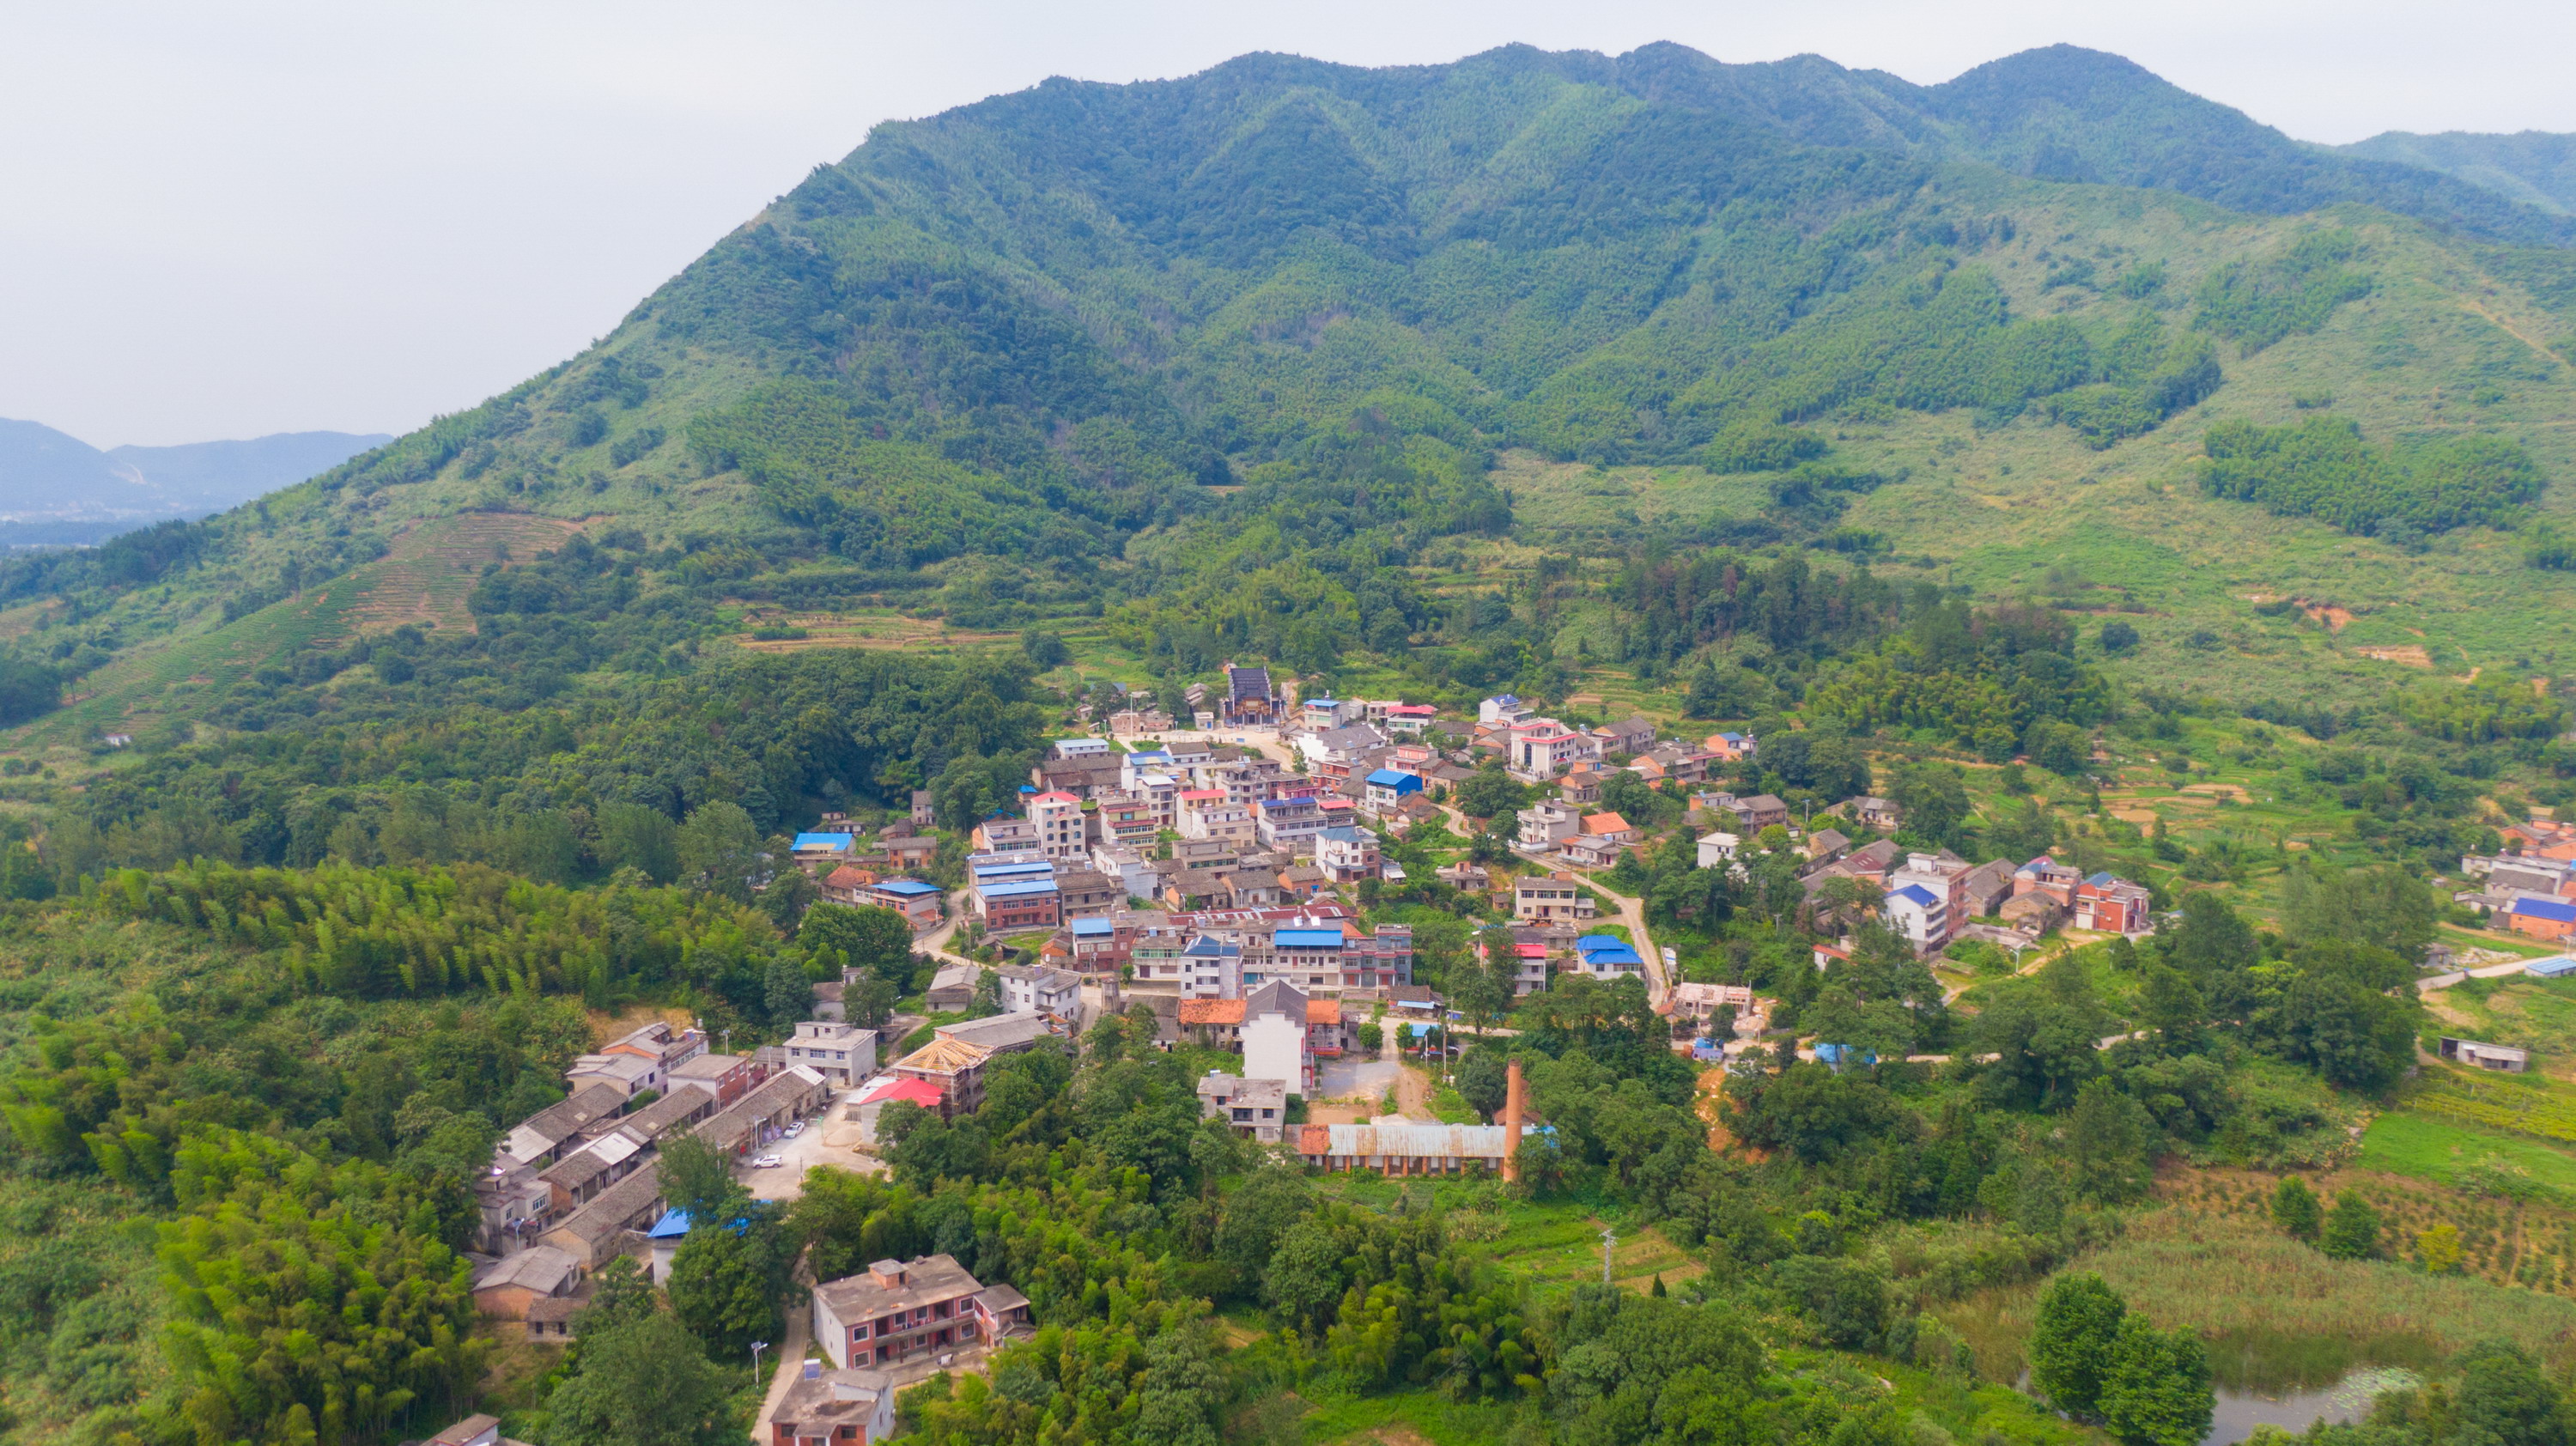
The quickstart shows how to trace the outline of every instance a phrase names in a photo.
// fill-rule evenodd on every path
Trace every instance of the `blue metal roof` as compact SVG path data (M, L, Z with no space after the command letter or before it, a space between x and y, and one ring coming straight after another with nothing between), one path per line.
M1043 860L1009 863L982 864L974 866L974 873L978 879L996 879L1043 873L1051 875L1053 871L1053 864Z
M1339 948L1344 942L1344 932L1338 928L1323 929L1281 929L1274 932L1273 941L1275 947L1324 947Z
M1589 952L1595 949L1609 947L1628 947L1628 942L1614 935L1602 934L1581 936L1576 942L1577 952Z
M2510 909L2512 913L2519 916L2545 919L2553 921L2576 923L2576 903L2525 896L2516 900Z
M648 1232L648 1238L655 1240L678 1239L686 1236L690 1228L690 1216L686 1211L674 1209L666 1211Z
M1223 942L1207 936L1198 936L1183 950L1184 956L1200 958L1220 958L1237 956L1241 953L1239 946Z
M1906 899L1920 907L1929 908L1938 906L1940 902L1935 896L1921 886L1909 884L1892 892L1888 897Z
M2115 876L2107 871L2099 871L2085 880L2087 884L2096 887L2107 887L2118 882Z
M2531 961L2526 965L2526 974L2534 976L2556 978L2576 973L2576 956L2563 955Z
M1111 936L1116 932L1113 921L1103 918L1083 918L1074 920L1071 926L1071 932L1077 937Z
M978 892L987 899L1028 897L1058 893L1058 886L1052 878L1039 880L1017 880L982 884L978 885Z
M911 897L940 893L938 886L927 882L909 879L894 879L882 881L872 887L879 891Z
M792 847L799 850L816 849L848 850L852 845L853 835L838 833L800 833L794 836Z
M1418 789L1422 783L1418 775L1382 768L1372 772L1365 781L1370 785L1389 787Z

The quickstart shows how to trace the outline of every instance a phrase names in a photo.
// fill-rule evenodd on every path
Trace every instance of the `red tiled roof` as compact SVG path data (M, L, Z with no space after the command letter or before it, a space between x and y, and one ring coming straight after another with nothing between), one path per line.
M1317 1024L1338 1024L1341 1019L1341 1002L1334 999L1309 999L1307 1006L1307 1023L1310 1027Z
M1604 812L1585 817L1582 821L1585 832L1590 835L1605 835L1610 833L1631 831L1631 827L1621 814L1613 812Z
M1244 1000L1194 999L1180 1001L1178 1017L1181 1024L1242 1024L1244 1015Z

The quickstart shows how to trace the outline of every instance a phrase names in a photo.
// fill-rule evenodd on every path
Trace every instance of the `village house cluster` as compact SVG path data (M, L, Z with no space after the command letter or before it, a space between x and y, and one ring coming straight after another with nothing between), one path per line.
M2538 819L2501 829L2502 851L2494 855L2465 855L2461 871L2477 886L2455 892L2453 901L2488 917L2491 924L2535 939L2564 943L2576 937L2576 823Z

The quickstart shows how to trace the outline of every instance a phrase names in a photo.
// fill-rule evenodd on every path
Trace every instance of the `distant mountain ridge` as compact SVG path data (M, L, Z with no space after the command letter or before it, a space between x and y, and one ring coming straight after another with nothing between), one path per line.
M2303 144L2227 105L2192 94L2122 56L2061 44L2005 56L1936 85L1920 86L1886 72L1849 69L1813 54L1770 63L1729 64L1666 42L1613 58L1579 52L1549 55L1567 79L1612 84L1641 99L1717 112L1809 144L1900 150L1933 158L1977 160L2030 178L2168 189L2243 211L2291 215L2342 202L2360 202L2456 228L2487 240L2564 245L2576 240L2567 207L2512 193L2427 159L2354 147L2336 153Z
M199 514L221 510L304 480L392 439L389 435L307 432L169 446L120 446L103 451L39 422L0 419L0 522L100 522Z
M2536 131L2507 134L2459 132L2426 134L2392 131L2335 149L2345 155L2437 171L2555 215L2576 217L2576 135Z

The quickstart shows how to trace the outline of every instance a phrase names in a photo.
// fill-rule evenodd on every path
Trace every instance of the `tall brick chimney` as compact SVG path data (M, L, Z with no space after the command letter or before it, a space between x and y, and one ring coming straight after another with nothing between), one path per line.
M1522 1138L1524 1120L1525 1092L1521 1061L1516 1056L1507 1062L1507 1094L1503 1115L1506 1152L1501 1173L1505 1182L1516 1183L1520 1177L1518 1154Z

